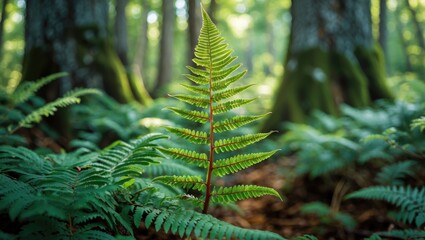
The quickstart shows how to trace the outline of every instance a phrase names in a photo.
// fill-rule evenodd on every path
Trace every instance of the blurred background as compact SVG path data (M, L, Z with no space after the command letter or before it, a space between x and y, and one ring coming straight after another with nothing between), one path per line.
M165 96L168 90L183 80L182 74L187 72L184 66L191 64L192 52L200 26L200 1L210 13L225 38L234 50L235 54L248 70L250 81L258 84L256 88L260 94L270 97L273 93L284 72L284 62L287 55L291 29L291 0L233 0L229 1L169 0L139 0L103 1L41 1L1 0L0 38L0 86L11 92L21 80L35 80L43 75L57 71L71 72L72 82L63 88L62 92L76 85L102 85L97 77L93 76L93 72L99 72L102 64L93 64L96 52L102 52L100 45L104 39L113 54L106 53L107 58L117 54L122 63L114 63L137 77L137 81L143 80L144 87L151 97ZM371 15L371 32L373 39L381 45L385 58L386 74L391 83L400 78L424 78L424 40L425 4L423 0L360 1L369 8ZM130 94L113 94L111 89L110 94L120 101L130 100ZM309 1L299 1L305 5L303 18L311 15L308 10ZM296 31L304 31L308 34L309 28L302 27ZM24 64L25 51L28 56L28 66ZM343 21L333 18L326 21ZM39 49L35 53L30 49ZM81 84L82 80L90 83Z

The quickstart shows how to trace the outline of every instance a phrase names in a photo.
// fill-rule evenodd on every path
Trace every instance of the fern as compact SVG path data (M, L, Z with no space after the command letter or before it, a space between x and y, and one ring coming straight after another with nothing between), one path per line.
M80 103L80 96L87 94L100 94L99 90L93 89L81 89L79 90L75 90L65 94L65 96L47 104L40 108L35 110L30 114L20 121L19 120L18 126L12 132L18 128L25 127L31 127L31 124L40 122L42 118L53 115L58 109L58 108L62 108L71 105Z
M182 238L194 236L200 239L234 239L281 239L283 238L274 233L250 229L246 229L234 226L228 223L218 220L210 215L198 213L199 212L183 209L176 209L172 207L168 208L159 208L152 206L137 207L135 211L134 223L138 224L144 216L144 223L147 228L153 226L158 231L162 228L166 233L170 232L176 234Z
M425 222L425 188L415 188L408 186L407 187L401 186L375 186L362 189L356 192L349 194L346 198L358 198L371 199L382 200L386 201L395 205L401 209L396 217L398 220L409 224L414 223L418 228L422 226Z
M20 84L15 90L11 96L11 102L15 105L26 101L32 96L42 87L51 82L60 78L69 75L66 73L56 73L48 76L35 81L27 81Z
M200 167L206 169L206 176L204 180L199 176L179 176L159 177L154 179L172 185L197 190L205 194L200 198L203 203L203 212L207 213L210 203L229 203L240 200L267 195L273 195L281 198L278 192L270 188L251 185L247 185L228 187L214 187L213 176L222 176L242 170L266 159L273 155L277 151L236 155L229 158L216 159L216 155L226 152L230 152L244 148L269 136L273 132L252 134L220 139L219 133L228 132L262 118L266 115L250 116L238 116L228 119L220 115L250 102L255 99L230 99L253 85L246 85L235 87L229 87L245 75L246 71L236 73L241 64L229 65L237 58L231 55L233 51L228 47L220 33L203 8L202 10L203 22L193 61L199 68L187 67L192 73L185 76L196 85L182 85L193 94L180 94L171 96L200 109L188 110L170 106L169 110L191 121L208 125L207 132L189 128L167 127L168 131L194 144L208 145L209 154L187 149L177 148L161 149L162 152L172 157Z
M389 165L383 167L376 177L376 181L380 184L387 185L402 185L404 184L403 179L407 176L412 176L414 175L414 171L417 164L415 161L402 161L404 162L400 162Z
M420 130L420 131L424 131L425 129L425 116L418 118L413 120L410 126L411 126L412 129L417 128L421 129Z

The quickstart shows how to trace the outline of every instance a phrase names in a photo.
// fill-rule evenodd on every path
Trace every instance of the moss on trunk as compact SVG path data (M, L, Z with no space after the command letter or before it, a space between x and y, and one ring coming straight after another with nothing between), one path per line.
M315 110L320 110L330 114L337 115L339 111L339 104L346 103L355 107L365 107L371 103L371 99L384 98L391 98L391 94L385 83L384 63L376 49L368 49L359 47L356 53L357 59L351 60L344 55L333 51L324 51L320 47L316 47L301 51L290 55L287 61L283 80L278 89L270 117L266 119L262 127L262 131L279 128L279 124L284 121L304 122L311 112Z

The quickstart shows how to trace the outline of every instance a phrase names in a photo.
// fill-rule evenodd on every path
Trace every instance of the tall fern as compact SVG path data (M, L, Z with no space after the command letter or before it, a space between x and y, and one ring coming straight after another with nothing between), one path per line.
M206 170L205 178L198 176L162 176L155 179L171 185L199 191L203 193L199 200L202 204L203 213L207 213L210 203L227 203L267 195L271 195L281 198L278 192L271 188L252 185L240 185L227 187L215 186L213 177L220 177L240 171L265 160L272 156L276 151L242 154L237 154L228 158L217 158L221 153L230 152L244 148L269 136L273 132L243 135L226 138L219 134L230 131L262 118L266 115L249 116L250 115L227 118L222 114L253 101L254 99L231 98L253 85L231 86L246 74L246 70L237 72L241 64L231 64L237 57L232 55L232 51L204 9L202 9L203 23L197 45L195 49L195 57L193 61L198 68L187 66L191 74L184 75L195 84L183 84L183 87L190 91L190 94L178 94L172 96L193 106L191 110L170 107L169 109L178 115L195 123L205 124L208 130L204 131L193 128L168 127L168 131L192 143L208 146L208 152L202 152L194 151L192 146L187 149L175 148L161 149L163 153L175 158L200 167Z

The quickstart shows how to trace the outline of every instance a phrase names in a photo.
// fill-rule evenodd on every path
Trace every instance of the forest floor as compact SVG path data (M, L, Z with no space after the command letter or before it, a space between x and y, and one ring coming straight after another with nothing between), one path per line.
M241 184L253 184L275 188L283 194L284 201L268 196L238 202L236 210L222 207L211 209L211 214L217 218L238 226L246 228L264 230L275 232L288 239L298 236L309 234L316 236L320 240L354 240L368 238L375 232L389 230L394 227L399 228L403 226L396 226L395 222L386 217L389 206L378 201L356 200L343 200L342 194L336 204L339 211L350 214L357 221L357 227L353 230L346 229L341 223L324 219L312 214L303 214L301 210L303 205L311 202L318 201L331 205L335 200L334 192L337 184L344 181L344 176L339 179L310 179L306 177L295 177L294 170L297 159L290 157L274 161L270 160L256 166L240 172L226 184L230 185ZM172 236L159 232L144 229L138 236L138 239L180 239L176 236ZM349 189L347 193L354 190Z

